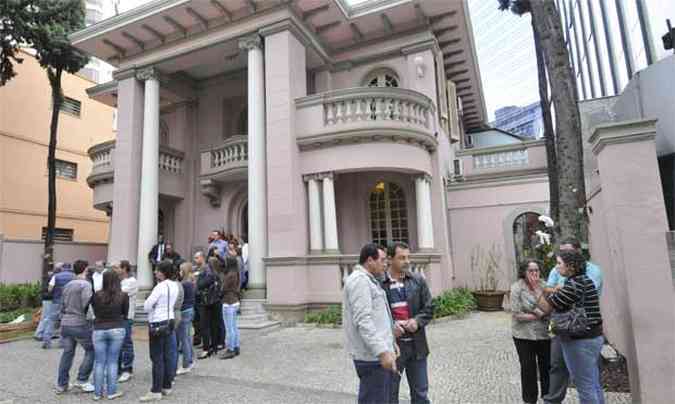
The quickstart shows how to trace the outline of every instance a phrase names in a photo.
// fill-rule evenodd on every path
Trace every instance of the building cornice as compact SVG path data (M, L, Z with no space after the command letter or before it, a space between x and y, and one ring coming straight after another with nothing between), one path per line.
M264 37L269 36L284 31L289 31L306 47L313 49L322 59L324 63L331 64L334 62L332 57L329 54L329 50L321 43L320 39L301 22L299 17L295 14L293 10L289 8L290 14L288 18L261 28L257 32Z
M656 125L657 119L645 119L643 120L633 120L601 125L594 127L592 136L587 140L592 146L592 152L597 156L606 146L611 145L644 141L651 141L655 139L656 135Z
M437 149L438 141L431 134L420 131L409 129L403 129L382 127L380 128L373 127L373 128L336 131L297 138L297 143L300 150L305 151L352 144L375 143L392 143L407 144L413 146L419 147L431 153Z
M538 169L516 170L511 170L506 172L486 174L464 177L464 181L449 183L446 188L449 192L466 190L480 188L489 188L503 186L519 185L537 183L544 183L548 182L547 168L540 168Z
M514 151L523 150L534 147L545 147L545 142L543 138L539 140L525 141L525 142L496 146L480 148L474 148L461 150L456 152L456 157L472 156L502 152Z

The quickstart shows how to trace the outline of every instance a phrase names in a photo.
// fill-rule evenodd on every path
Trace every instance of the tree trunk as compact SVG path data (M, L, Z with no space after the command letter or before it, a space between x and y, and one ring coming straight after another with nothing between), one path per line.
M559 225L559 193L558 182L557 158L555 146L555 133L553 128L548 86L545 57L542 47L541 40L534 17L531 15L535 49L537 64L540 101L544 130L544 135L547 159L547 169L548 173L550 202L549 213L555 224L554 232L557 240Z
M50 128L50 137L48 149L48 212L46 236L44 245L43 264L42 283L44 288L49 280L48 273L53 270L54 258L54 237L56 214L56 175L55 154L57 143L58 120L63 99L61 84L62 69L53 70L48 69L47 72L50 84L52 95L52 114Z
M556 111L557 140L556 145L559 179L559 226L562 237L576 237L584 243L587 241L587 230L586 197L583 167L583 153L580 118L575 95L576 82L570 66L568 53L563 39L559 13L553 0L531 1L533 18L540 36L551 83L551 92Z

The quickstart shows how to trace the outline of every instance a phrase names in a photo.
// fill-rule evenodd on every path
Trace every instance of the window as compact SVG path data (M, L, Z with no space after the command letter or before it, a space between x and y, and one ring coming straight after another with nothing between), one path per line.
M77 164L72 162L56 159L55 162L56 173L56 177L75 180L77 179Z
M160 120L159 129L159 141L160 145L163 145L168 146L169 144L169 128L165 120Z
M378 182L369 195L369 210L371 237L373 242L382 245L386 245L394 241L409 242L407 211L405 195L402 189L397 185L392 183Z
M395 73L387 69L385 70L379 70L374 72L370 74L366 80L366 87L399 87L399 82L398 78Z
M65 96L64 97L63 102L61 106L61 111L80 118L81 110L81 102L75 99Z
M244 108L240 113L238 119L238 129L236 134L239 135L247 135L248 133L248 112L247 108Z
M54 238L53 236L54 241L73 241L74 229L54 228ZM42 227L42 232L41 236L42 242L46 240L47 231L47 227Z

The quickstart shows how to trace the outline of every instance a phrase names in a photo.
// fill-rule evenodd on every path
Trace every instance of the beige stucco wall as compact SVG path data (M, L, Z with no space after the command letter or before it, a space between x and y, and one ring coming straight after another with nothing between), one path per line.
M31 55L23 53L24 63L16 66L17 76L0 89L0 232L9 238L40 240L41 228L46 225L47 203L47 170L46 165L51 114L51 93L46 73ZM80 118L62 112L59 118L58 142L56 158L77 163L77 180L57 178L57 227L74 229L74 241L108 242L108 219L104 213L93 208L92 192L86 182L92 164L86 151L90 146L113 138L113 109L101 103L88 99L85 89L95 84L75 75L65 74L62 79L64 95L79 100L82 104Z

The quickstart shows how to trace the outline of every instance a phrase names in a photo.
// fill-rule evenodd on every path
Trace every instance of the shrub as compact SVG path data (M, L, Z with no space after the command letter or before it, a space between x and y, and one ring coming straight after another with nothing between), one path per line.
M473 296L470 290L466 288L457 288L453 289L447 290L440 295L432 299L433 307L433 318L439 318L454 315L461 315L467 313L475 308L476 304Z
M41 291L40 282L32 284L12 284L10 285L0 284L0 312L4 312L16 310L20 308L30 308L39 306L41 299Z
M305 322L308 323L324 324L341 325L342 323L342 313L340 305L333 305L325 309L313 312L307 313L305 316Z
M23 308L7 312L0 312L0 324L7 323L12 321L24 313L26 316L26 321L31 321L32 319L33 308Z

